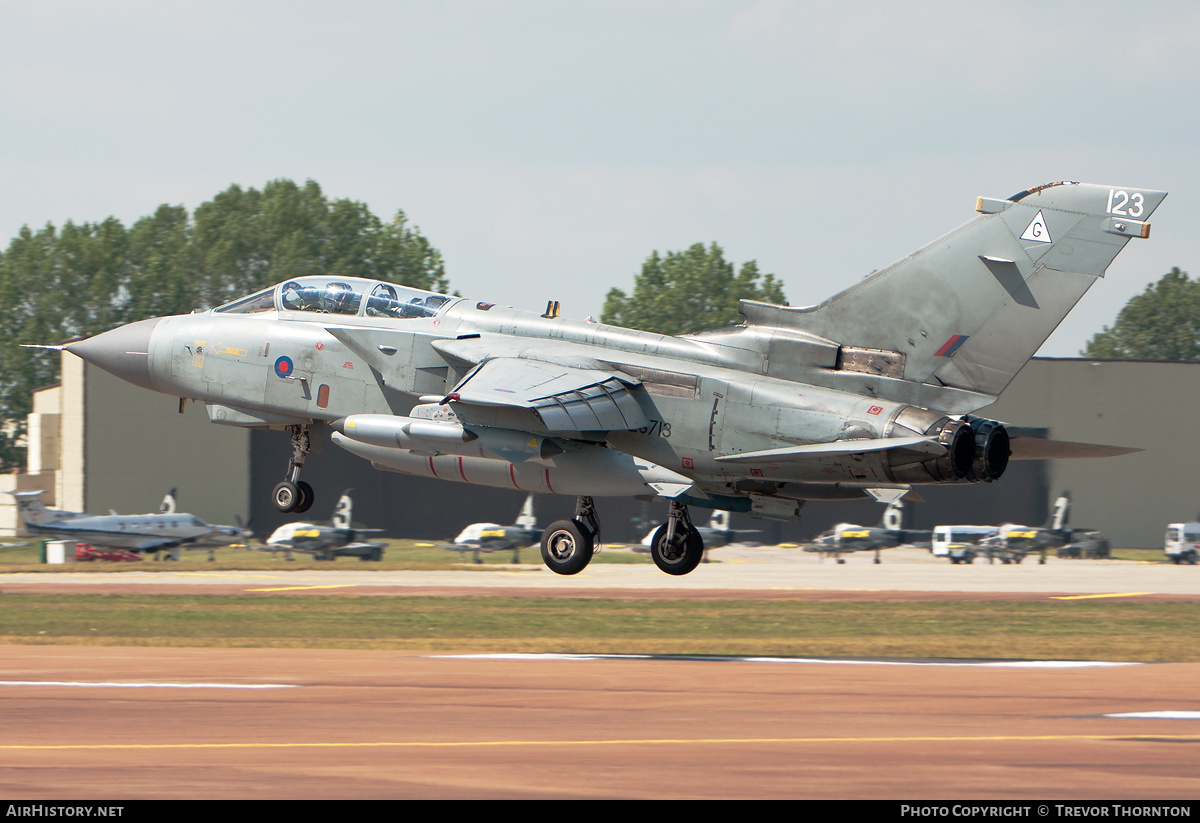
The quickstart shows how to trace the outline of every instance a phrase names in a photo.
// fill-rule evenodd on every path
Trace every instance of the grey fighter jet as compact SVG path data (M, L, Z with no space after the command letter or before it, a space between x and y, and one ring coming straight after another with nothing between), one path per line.
M526 499L521 511L513 525L507 526L491 523L474 523L469 525L458 534L448 549L465 553L469 551L473 553L475 563L482 563L480 553L508 550L513 552L512 563L519 563L519 553L521 548L535 545L540 539L543 530L538 527L534 509L534 494L529 494Z
M928 542L929 532L912 532L902 528L902 498L904 490L885 490L871 489L873 493L887 506L880 522L874 528L847 523L840 523L818 536L804 551L819 553L822 558L832 557L840 564L845 562L842 555L862 551L871 551L875 552L874 563L879 564L881 550L907 544L922 539Z
M26 530L37 536L63 540L73 540L137 552L157 552L187 546L213 547L245 541L251 535L247 530L235 527L210 525L190 514L175 512L173 493L167 496L171 502L170 511L166 511L168 499L164 499L164 510L156 514L122 515L112 512L108 516L46 509L40 498L42 490L9 492L14 497Z
M287 560L292 560L291 552L311 554L316 560L335 560L339 557L357 557L365 561L381 561L386 544L380 541L363 543L358 535L381 532L381 529L354 529L352 523L353 504L349 489L342 493L328 526L304 522L289 523L278 527L267 540L263 550L273 553L284 551Z
M1058 557L1098 559L1110 557L1110 542L1099 532L1089 529L1072 529L1067 526L1071 502L1069 492L1063 492L1055 501L1051 512L1045 524L1040 527L1007 523L997 527L995 534L982 540L980 544L983 554L991 559L998 556L1003 562L1019 562L1028 554L1039 553L1039 562L1044 564L1047 552L1054 548Z
M815 306L789 307L742 300L743 324L679 337L623 329L386 283L334 276L296 278L203 313L138 321L63 348L139 386L204 403L214 423L290 431L293 453L273 501L282 512L311 506L312 490L299 476L307 455L333 442L386 471L576 497L575 517L550 524L542 533L542 559L557 574L577 574L587 566L601 535L594 497L655 495L668 500L668 518L652 549L653 560L667 574L688 574L702 559L703 541L688 512L691 505L794 521L805 500L860 498L870 489L904 489L921 484L991 482L1001 478L1010 459L1043 457L1049 441L1010 437L1005 425L976 415L998 396L1131 238L1149 237L1148 219L1167 194L1147 189L1064 182L1039 186L1003 199L980 197L970 221ZM1074 445L1065 452L1094 456L1121 452Z

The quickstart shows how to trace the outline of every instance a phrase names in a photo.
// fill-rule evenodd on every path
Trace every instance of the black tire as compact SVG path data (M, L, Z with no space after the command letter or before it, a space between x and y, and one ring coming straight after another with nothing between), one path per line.
M655 533L651 546L651 555L657 567L664 572L673 575L683 575L692 572L701 562L704 552L703 541L699 533L694 528L681 535L677 533L674 548L666 546L667 524L663 524Z
M592 558L594 550L594 539L590 531L577 520L561 520L553 523L544 530L541 542L541 553L543 561L550 570L561 575L574 575L586 568Z
M284 513L290 513L295 511L301 500L300 492L297 486L289 481L281 481L274 489L272 493L272 501L276 509Z
M315 500L315 494L310 484L304 481L299 481L295 484L299 495L300 499L293 511L296 513L302 513L308 511L312 506Z

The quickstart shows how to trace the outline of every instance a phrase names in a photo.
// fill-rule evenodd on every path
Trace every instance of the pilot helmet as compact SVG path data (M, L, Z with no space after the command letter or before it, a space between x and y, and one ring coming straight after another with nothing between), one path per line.
M358 308L352 304L355 294L348 283L340 282L330 282L321 297L321 310L330 313L350 313Z

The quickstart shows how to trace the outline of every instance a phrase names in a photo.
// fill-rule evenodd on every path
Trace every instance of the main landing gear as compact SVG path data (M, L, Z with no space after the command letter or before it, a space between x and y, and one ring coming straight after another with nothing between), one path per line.
M668 521L657 529L651 542L651 556L660 570L673 575L683 575L692 572L702 560L704 549L702 537L690 520L686 505L671 500Z
M592 497L581 496L577 498L574 519L556 521L544 530L541 542L541 552L544 563L553 572L563 575L573 575L582 571L591 560L600 535L600 529Z
M582 571L590 562L600 535L600 528L592 498L582 496L577 498L574 519L555 521L543 533L541 544L542 558L548 568L557 574L573 575ZM682 575L692 572L702 560L704 551L703 541L698 529L691 522L686 505L671 500L667 522L656 531L651 546L651 555L657 567L668 574Z
M307 455L312 448L309 425L295 425L287 427L291 433L292 456L289 462L285 480L276 485L272 494L273 505L280 511L286 513L300 513L308 511L313 504L315 497L312 487L306 482L298 479Z

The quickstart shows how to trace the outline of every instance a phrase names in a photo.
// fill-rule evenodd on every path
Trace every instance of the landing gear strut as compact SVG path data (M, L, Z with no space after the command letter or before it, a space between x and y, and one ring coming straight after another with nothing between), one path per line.
M313 488L306 482L298 479L307 455L312 449L309 426L303 425L288 426L291 436L292 455L288 467L285 480L276 485L272 494L272 501L278 510L285 513L301 513L310 509L315 499Z
M692 572L702 560L704 550L702 537L690 520L687 505L671 500L667 522L656 531L652 540L651 549L652 558L660 570L673 575L683 575Z
M600 528L592 498L580 495L577 499L574 519L556 521L544 530L541 542L541 552L544 563L553 572L563 575L573 575L582 571L591 560L600 535Z

